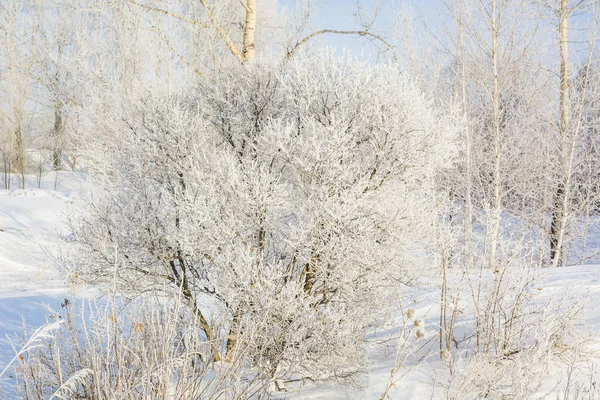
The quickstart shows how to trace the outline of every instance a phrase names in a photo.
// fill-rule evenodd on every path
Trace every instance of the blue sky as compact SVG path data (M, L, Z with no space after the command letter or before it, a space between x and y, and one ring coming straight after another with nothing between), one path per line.
M403 4L412 4L415 12L420 12L422 17L426 19L429 26L435 28L439 23L438 8L443 7L441 0L384 0L384 4L377 21L376 30L390 32L391 25L394 18L399 12ZM353 0L324 0L319 13L314 18L315 28L322 29L330 29L353 30L360 29L353 19L352 14L355 10L355 4ZM352 36L328 34L321 37L317 41L313 41L313 45L324 46L334 46L340 51L345 48L358 55L362 53L366 56L377 53L375 47L366 40ZM587 46L581 42L587 42L586 38L581 37L582 33L580 29L589 24L591 20L589 14L585 16L574 16L570 22L572 43L571 44L571 51L575 57L579 59L587 57ZM368 10L374 0L361 0L361 4ZM280 0L283 5L292 3L298 0ZM415 21L419 27L421 22Z
M355 4L353 0L329 0L324 2L320 11L315 17L314 21L316 28L323 29L357 30L361 28L355 22L352 14L356 9ZM419 10L422 10L426 19L434 23L437 19L436 7L441 4L441 0L386 0L377 20L376 30L386 31L390 31L393 19L399 12L402 3L411 3L418 7ZM334 35L325 35L319 39L319 45L334 46L339 49L344 48L349 49L353 54L358 54L362 51L367 55L374 52L375 48L367 40L353 37L354 36ZM373 0L361 0L361 4L365 9L369 10ZM292 0L282 0L284 4Z

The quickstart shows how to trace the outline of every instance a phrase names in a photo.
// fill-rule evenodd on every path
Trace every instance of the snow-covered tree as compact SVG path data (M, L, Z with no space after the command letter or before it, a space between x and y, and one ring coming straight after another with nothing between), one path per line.
M362 331L380 318L373 310L385 301L387 288L407 281L414 272L424 273L430 264L424 241L431 227L432 182L439 170L448 166L454 152L453 141L458 128L452 117L433 107L394 65L370 66L324 53L316 57L299 56L282 66L278 62L236 67L234 74L203 82L192 92L171 97L146 96L116 115L106 129L113 131L113 143L96 142L92 156L98 155L96 177L103 183L83 214L73 222L75 251L72 272L85 281L103 282L133 295L155 290L182 295L200 321L205 338L213 343L212 358L230 358L241 349L271 377L300 371L313 376L326 371L343 372L350 366L359 366ZM225 331L215 331L210 313L227 322Z

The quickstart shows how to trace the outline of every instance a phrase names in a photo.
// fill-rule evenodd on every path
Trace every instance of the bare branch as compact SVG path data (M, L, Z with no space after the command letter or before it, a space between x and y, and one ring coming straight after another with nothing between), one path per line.
M129 0L129 2L133 4L143 8L147 10L157 12L180 20L193 25L197 25L201 26L205 28L209 28L210 26L199 21L190 19L183 16L161 8L155 7L140 3L134 0Z
M327 34L352 35L356 35L369 38L374 39L380 42L389 50L393 50L394 46L389 43L381 36L364 30L360 31L354 30L338 30L325 29L318 31L314 32L298 42L296 44L286 55L283 60L289 60L299 49L302 46L307 42L312 39L323 34Z
M201 5L203 6L208 16L212 26L219 34L225 42L226 45L232 54L234 56L240 58L240 51L235 45L229 36L228 32L225 29L218 21L211 8L207 1L208 0L200 0Z

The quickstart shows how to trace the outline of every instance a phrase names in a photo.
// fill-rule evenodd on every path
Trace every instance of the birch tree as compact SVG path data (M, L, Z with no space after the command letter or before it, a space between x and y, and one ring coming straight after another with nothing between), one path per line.
M582 112L578 113L576 120L572 118L573 111L570 97L571 89L571 80L569 42L569 20L575 12L584 10L597 2L589 1L581 1L571 2L567 0L558 0L554 2L545 2L552 12L557 22L558 30L558 47L560 59L560 66L559 79L560 83L559 98L559 112L560 116L558 126L561 160L560 170L561 174L554 198L554 202L550 230L550 253L552 266L562 266L564 262L564 252L563 248L568 221L573 217L570 213L573 179L574 158L582 122ZM583 81L581 94L582 107L586 97L589 71L595 42L595 26L593 29L587 66Z
M424 58L418 64L418 76L428 76L422 87L432 92L437 101L451 103L462 112L464 128L460 137L460 157L455 169L442 177L439 190L448 192L447 214L439 218L440 233L439 240L441 286L440 305L440 353L451 351L458 301L473 309L476 321L473 334L478 352L485 353L499 351L494 338L500 337L501 306L499 299L513 298L515 289L506 287L506 280L517 280L527 273L531 265L541 265L545 253L543 243L547 244L545 212L549 209L549 189L552 176L547 171L553 160L546 156L554 145L547 138L552 115L547 106L552 100L551 74L546 71L544 47L539 45L547 31L540 20L540 8L528 1L477 1L445 2L441 10L445 19L442 30L427 26L427 33L434 46L432 59ZM444 65L442 73L431 73L432 65ZM515 260L528 259L531 264ZM459 278L457 268L464 274Z

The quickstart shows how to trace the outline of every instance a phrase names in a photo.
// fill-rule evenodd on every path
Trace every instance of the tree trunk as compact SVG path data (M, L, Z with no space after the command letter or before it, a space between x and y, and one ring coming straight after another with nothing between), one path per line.
M494 155L493 194L493 202L491 234L489 260L489 268L496 268L497 250L497 245L499 237L502 198L501 187L501 170L500 166L501 158L501 130L500 125L501 121L500 98L500 89L498 69L498 41L499 31L497 17L496 1L492 1L492 8L491 32L492 36L492 51L491 56L493 81L492 94L493 120L494 148Z
M25 190L25 156L23 135L22 122L20 116L17 119L17 127L15 128L14 139L15 143L14 150L14 162L12 162L14 170L19 173L21 180L21 188Z
M232 322L226 344L226 348L225 357L226 362L231 362L233 359L233 351L237 342L238 335L240 334L240 326L242 314L242 307L243 306L239 305L234 313Z
M561 181L555 195L554 206L552 214L552 218L550 230L550 257L552 265L555 266L562 265L562 252L560 248L562 245L559 240L563 226L563 204L565 197L565 192L564 185Z
M186 296L190 302L192 307L193 312L195 313L199 320L201 329L205 333L207 340L210 344L213 354L213 360L216 362L220 361L221 359L215 337L213 331L208 322L201 311L197 306L194 298Z
M200 327L205 334L207 340L210 344L211 349L213 353L213 360L217 362L221 360L221 359L213 330L201 311L198 307L195 297L189 287L187 277L187 273L183 259L178 256L178 262L180 263L181 273L177 272L174 260L169 261L169 265L173 273L173 281L180 289L181 293L188 303L192 311L196 316L200 324Z
M567 176L562 176L555 197L554 208L552 216L550 235L550 251L552 266L557 266L562 265L563 261L562 247L564 238L565 222L568 207L570 186L570 169L567 164L569 158L567 153L569 130L571 111L569 95L569 70L568 37L568 19L569 15L568 0L560 0L559 21L560 69L560 117L559 132L562 146L562 161L563 159L562 172Z
M53 134L53 148L52 161L54 170L60 170L62 167L62 159L63 137L63 122L62 109L60 101L57 101L55 105L54 121Z
M245 6L246 12L246 19L245 23L243 41L242 62L245 62L255 57L255 42L256 20L256 6L257 0L248 0Z

